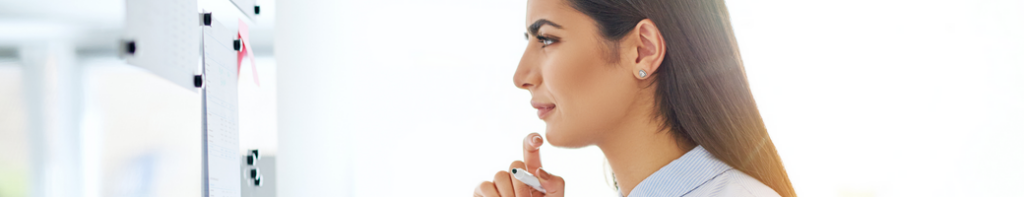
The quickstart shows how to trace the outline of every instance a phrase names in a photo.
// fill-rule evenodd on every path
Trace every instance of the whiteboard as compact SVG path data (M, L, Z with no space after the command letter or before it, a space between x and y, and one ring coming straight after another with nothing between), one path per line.
M141 67L180 86L192 91L196 91L193 77L199 73L198 69L199 65L202 23L197 7L197 0L126 0L126 16L125 27L121 45L122 50L121 54L129 64ZM129 42L133 45L131 53L126 52Z

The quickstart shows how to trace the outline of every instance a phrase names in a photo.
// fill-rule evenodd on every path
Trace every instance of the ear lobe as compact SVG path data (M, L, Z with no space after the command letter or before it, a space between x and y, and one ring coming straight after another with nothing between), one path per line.
M647 73L655 73L663 60L665 53L665 43L660 31L650 19L644 19L638 23L634 30L638 39L637 48L637 57L635 61L637 68L635 68L636 71L643 70Z

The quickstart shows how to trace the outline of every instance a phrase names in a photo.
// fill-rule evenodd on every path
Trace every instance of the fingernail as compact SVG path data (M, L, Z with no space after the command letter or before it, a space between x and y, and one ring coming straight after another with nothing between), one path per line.
M533 137L532 137L530 142L532 146L537 147L541 146L543 142L543 140L541 136L537 135Z
M552 175L548 174L542 167L540 168L538 168L536 173L538 177L538 178L546 180L550 179L550 176Z

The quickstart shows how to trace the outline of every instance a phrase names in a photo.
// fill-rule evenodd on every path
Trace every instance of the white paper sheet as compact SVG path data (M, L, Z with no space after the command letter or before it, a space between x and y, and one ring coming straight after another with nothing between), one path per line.
M204 144L204 187L206 196L213 197L240 197L240 183L242 176L239 160L238 99L238 75L236 65L237 52L233 49L233 41L237 36L237 32L226 28L218 22L214 21L211 26L203 27L203 60L205 80L204 89L204 107L205 111Z
M189 90L196 91L194 84L194 75L199 74L198 67L202 31L201 29L202 23L197 8L197 0L126 0L126 21L123 39L127 41L135 41L135 54L122 54L129 64L147 69L155 74Z
M236 7L250 19L255 22L255 8L254 6L256 5L255 0L231 0L231 1Z

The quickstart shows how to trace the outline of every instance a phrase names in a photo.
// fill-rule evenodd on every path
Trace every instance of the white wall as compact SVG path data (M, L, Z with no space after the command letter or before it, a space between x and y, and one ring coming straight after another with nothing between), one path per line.
M806 196L1024 196L1014 186L1024 183L1024 156L1024 131L1024 71L1024 20L1021 3L1013 1L770 1L731 0L727 1L754 95L799 195ZM325 1L297 0L279 2L274 35L279 77L279 196L469 196L474 186L521 157L521 140L526 133L543 131L544 126L528 105L529 93L512 87L511 77L526 42L523 37L526 1ZM545 146L542 151L545 168L567 178L569 196L615 196L603 177L603 159L595 148L562 149Z
M783 158L798 193L804 196L1023 196L1024 192L1016 188L1024 183L1024 142L1024 75L1024 5L1023 1L919 1L915 0L823 1L771 1L738 0L727 1L752 88L768 128Z
M529 104L529 92L514 88L511 78L526 42L523 38L525 11L525 1L402 1L398 2L364 1L329 2L321 1L278 1L275 52L279 65L280 196L350 195L355 196L468 196L479 182L492 179L494 172L506 169L513 160L521 159L521 138L531 132L543 132L544 126ZM595 147L579 150L561 150L548 147L543 154L547 169L567 177L577 194L610 194L602 174L603 161ZM605 189L586 189L597 184Z
M526 42L522 36L525 13L525 1L405 1L397 2L361 1L334 2L307 1L283 1L278 4L275 51L279 64L280 172L280 196L344 195L359 196L436 196L469 195L476 184L492 178L494 173L507 168L511 161L521 158L521 139L530 132L543 132L543 123L534 117L527 92L513 88L511 77ZM575 154L589 165L561 166L553 158L547 168L558 173L574 168L598 172L575 176L583 180L572 183L583 187L583 182L604 183L601 173L602 160L595 148L578 151L548 151L543 155Z

